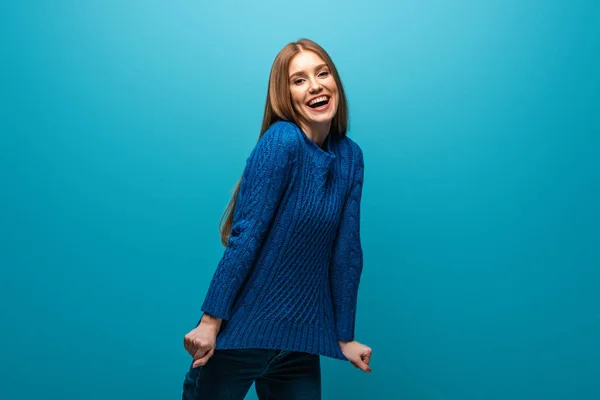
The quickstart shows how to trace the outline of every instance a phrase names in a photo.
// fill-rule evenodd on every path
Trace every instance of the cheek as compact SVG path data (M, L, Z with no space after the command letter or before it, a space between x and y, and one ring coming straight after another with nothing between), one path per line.
M329 79L328 77L327 83L326 85L330 92L338 94L338 88L336 83L332 76Z
M302 94L295 92L297 93L292 92L292 100L296 105L300 106L303 104L304 98Z
M336 92L334 92L333 97L336 107L339 103L339 94L336 90Z
M332 112L336 114L339 108L339 96L337 92L334 97L335 99L335 104L333 108L332 106Z

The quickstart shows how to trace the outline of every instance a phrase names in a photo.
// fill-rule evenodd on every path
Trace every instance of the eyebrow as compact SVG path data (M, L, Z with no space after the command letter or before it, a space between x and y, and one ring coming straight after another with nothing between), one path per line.
M299 75L304 75L304 71L297 71L295 72L289 76L290 81L294 76ZM324 67L328 67L329 66L325 63L324 63L317 65L314 69L315 71L320 69Z

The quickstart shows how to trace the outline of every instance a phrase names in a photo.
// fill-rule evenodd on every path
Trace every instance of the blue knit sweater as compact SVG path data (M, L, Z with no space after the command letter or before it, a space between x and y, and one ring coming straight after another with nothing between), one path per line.
M234 212L232 229L228 244L214 274L201 309L207 314L223 319L216 343L216 349L263 348L299 351L345 360L337 340L353 340L358 290L363 264L359 227L364 164L362 151L356 142L347 137L341 138L328 135L324 151L293 123L279 120L268 128L247 158Z

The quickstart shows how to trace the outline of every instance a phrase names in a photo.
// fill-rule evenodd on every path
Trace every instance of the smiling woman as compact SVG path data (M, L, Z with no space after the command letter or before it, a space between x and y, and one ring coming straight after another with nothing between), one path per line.
M338 86L330 71L328 66L317 53L310 51L302 51L292 58L289 69L290 73L290 88L293 105L298 112L298 118L301 129L309 134L317 143L321 143L329 132L331 122L336 113L339 101Z
M370 372L371 348L354 340L357 294L363 266L363 256L360 235L360 208L364 170L363 153L358 144L347 136L347 103L338 73L328 54L317 43L304 39L285 45L276 57L271 70L262 128L256 145L247 160L244 171L226 211L227 218L221 229L221 238L226 249L218 265L201 308L204 313L196 327L184 336L184 347L194 359L185 377L183 399L243 399L254 382L259 399L321 398L320 355L346 361L366 372Z

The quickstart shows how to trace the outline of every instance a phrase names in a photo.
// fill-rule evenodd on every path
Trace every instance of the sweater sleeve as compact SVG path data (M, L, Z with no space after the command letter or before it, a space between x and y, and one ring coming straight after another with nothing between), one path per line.
M360 210L364 171L364 161L361 149L356 144L355 149L356 157L352 187L343 207L342 216L334 247L330 273L330 281L337 339L347 341L354 340L355 320L358 290L363 267L363 254L360 235Z
M286 133L279 124L265 132L256 145L247 159L240 185L233 214L231 234L228 240L228 244L213 276L203 303L201 310L215 317L227 320L231 318L231 310L237 294L257 257L270 226L279 202L285 190L290 176L294 145L291 135Z

